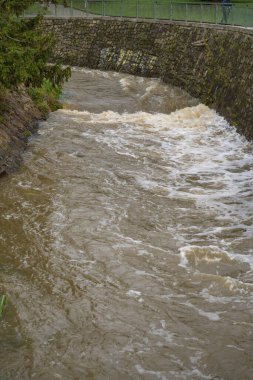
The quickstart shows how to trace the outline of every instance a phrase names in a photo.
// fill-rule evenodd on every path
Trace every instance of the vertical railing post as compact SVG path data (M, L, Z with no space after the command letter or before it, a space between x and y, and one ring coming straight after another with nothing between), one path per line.
M188 5L189 4L185 3L185 22L189 21L188 20L188 16L187 18L188 14Z
M200 21L202 24L203 20L203 4L201 4L201 19Z
M120 17L123 17L123 0L121 0L120 3Z
M105 16L105 0L102 0L102 16Z
M170 1L170 18L171 22L173 19L173 10L172 1Z
M138 18L139 14L139 2L140 1L136 0L136 18Z
M73 7L73 0L71 0L70 6L71 8L71 17L73 17L74 10Z

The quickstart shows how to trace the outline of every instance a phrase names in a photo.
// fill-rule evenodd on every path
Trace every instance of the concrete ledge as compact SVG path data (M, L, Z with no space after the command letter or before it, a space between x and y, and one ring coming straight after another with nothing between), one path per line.
M146 23L157 24L173 25L177 25L185 27L195 27L211 29L222 30L226 30L235 31L251 35L253 35L253 27L245 27L237 25L227 25L207 23L202 23L191 21L170 20L158 19L138 18L116 17L102 16L86 15L88 16L77 17L79 16L67 17L63 17L43 16L47 19L54 20L69 20L67 19L76 20L81 20L85 19L90 20L99 20L120 21L124 21L138 23ZM26 18L30 18L33 16L26 16Z

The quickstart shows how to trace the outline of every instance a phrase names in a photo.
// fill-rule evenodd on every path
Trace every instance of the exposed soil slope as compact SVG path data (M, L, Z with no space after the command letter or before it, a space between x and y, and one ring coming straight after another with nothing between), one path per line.
M4 99L1 99L1 108L5 110L2 110L0 116L0 174L8 173L16 169L20 164L22 160L22 154L26 146L28 137L36 130L37 125L37 121L45 116L38 110L31 99L27 94L23 87L16 91L11 91L6 95Z

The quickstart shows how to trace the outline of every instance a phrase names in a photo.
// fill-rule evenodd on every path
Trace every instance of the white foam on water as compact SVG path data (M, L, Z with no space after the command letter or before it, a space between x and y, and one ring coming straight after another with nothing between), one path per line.
M217 114L212 110L202 104L192 107L187 107L181 110L175 111L170 114L142 112L130 113L120 113L108 110L98 114L91 113L87 111L82 111L66 109L58 110L57 114L69 115L73 120L80 121L82 119L90 118L91 123L116 124L128 124L137 128L144 126L152 131L162 132L171 131L173 135L176 131L174 130L175 126L179 127L181 132L185 129L205 129L208 124L216 118L217 118ZM77 119L74 119L76 115Z
M179 248L180 255L180 259L179 266L187 269L191 268L196 271L213 274L225 276L233 276L235 272L241 273L245 273L250 270L250 264L252 264L251 258L249 259L244 255L230 254L222 249L216 246L211 245L207 246L202 246L190 245Z
M16 220L20 219L20 215L19 215L15 213L10 213L6 214L3 214L2 217L3 219L8 220L13 220L17 219Z
M192 308L197 311L199 315L205 317L211 321L218 321L220 320L220 316L221 312L207 312L199 308L191 303L192 302L187 301L182 304L186 306Z
M147 370L143 368L140 364L136 364L138 365L135 365L136 371L137 369L138 374L143 375L149 375L153 376L158 379L161 380L168 380L168 378L165 373L166 372L157 371Z
M252 269L253 267L253 249L251 249L248 251L248 255L243 255L239 253L232 252L230 255L233 259L243 262L248 263ZM253 232L252 235L253 237Z
M202 352L198 351L197 351L194 356L192 356L191 355L190 360L192 364L197 364L201 359L203 355Z
M134 290L130 289L126 294L130 297L136 298L140 297L142 293L139 291Z
M119 81L120 84L123 90L127 92L136 91L139 85L143 82L143 77L142 79L141 77L142 81L138 79L134 80L132 77L128 76L127 77L121 78Z
M198 309L198 312L200 316L203 316L207 318L211 321L216 321L220 320L219 314L217 313L210 312L206 312L202 310Z
M151 273L149 273L143 270L135 270L135 274L138 276L145 276L154 278L158 278L159 277Z
M206 375L198 369L197 368L193 368L195 369L183 370L179 372L174 371L170 371L169 374L173 376L173 379L183 380L187 379L191 380L192 379L198 379L211 380L215 378L211 375ZM224 380L222 379L220 378L220 380ZM172 380L172 378L170 379Z
M175 336L175 334L165 329L165 322L163 319L161 322L160 320L161 328L157 328L155 324L153 323L150 324L150 330L153 335L163 338L164 341L169 344L172 344Z
M97 70L93 70L91 69L85 68L74 66L70 68L72 69L71 70L75 72L81 72L87 74L85 75L89 75L93 78L101 76L101 77L105 78L109 78L111 75L111 73L109 72ZM118 75L120 74L116 73L114 74L118 74Z
M149 375L160 380L168 380L177 379L182 380L189 379L197 379L212 380L213 376L210 375L206 375L198 369L197 368L185 370L181 370L177 372L175 371L167 371L169 372L161 371L157 371L147 370L143 368L140 364L136 364L135 367L139 375Z
M153 258L154 257L153 253L143 249L139 249L138 252L137 256L149 256Z
M228 254L228 253L219 248L219 247L211 245L207 246L196 246L190 245L192 246L186 246L179 248L181 260L180 264L181 266L185 266L189 265L189 260L192 260L196 264L201 261L212 263L218 263L222 261L229 262L233 260Z
M233 296L218 296L214 296L209 293L209 289L204 288L200 293L200 294L204 299L210 303L222 303L224 304L231 303L231 300L237 297Z
M150 180L146 178L141 177L137 177L136 180L137 184L141 186L144 189L153 189L158 187L158 183L152 180Z
M180 261L179 266L184 267L182 268L187 268L189 264L186 253L187 253L188 247L182 247L179 249L180 255Z
M30 189L38 191L41 191L41 188L37 187L35 187L33 182L31 181L19 181L17 185L22 188L26 189Z
M85 111L67 110L56 111L70 117L73 123L84 123L87 129L82 134L83 138L94 140L100 144L105 144L120 155L124 155L137 161L142 160L148 167L150 158L156 160L164 172L163 176L158 179L154 177L152 169L145 175L132 174L136 182L141 188L172 199L185 201L186 199L195 203L197 208L202 208L216 213L217 221L230 220L231 227L212 226L210 231L196 229L193 235L185 229L180 232L180 225L175 234L180 241L184 241L186 235L204 239L206 234L233 234L233 229L238 228L244 236L250 236L252 227L245 223L253 217L252 203L253 191L253 170L252 159L253 145L236 133L235 129L229 126L227 122L214 111L202 104L191 107L187 107L168 114L143 112L127 113L120 113L112 111L106 111L96 114ZM223 250L224 254L237 260L236 253L230 250L228 244L225 240L217 241L219 248ZM180 252L180 266L185 267L189 265L186 253L183 247ZM132 78L120 78L120 85L127 88L133 84ZM253 255L243 256L239 259L249 263L253 267ZM146 92L152 92L159 83L153 82L146 88ZM210 262L219 261L223 258L212 255L205 259ZM101 125L101 133L97 128ZM93 124L97 130L93 131Z
M233 345L226 345L226 347L236 349L236 350L244 352L244 349L241 349L240 347Z

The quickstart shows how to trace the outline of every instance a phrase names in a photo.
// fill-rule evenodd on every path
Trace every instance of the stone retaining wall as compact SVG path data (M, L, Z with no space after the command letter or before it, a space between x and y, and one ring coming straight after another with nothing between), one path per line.
M85 19L74 19L47 19L43 21L43 30L54 32L56 39L56 47L54 53L53 60L66 64L96 69L120 71L136 75L161 78L166 82L180 87L206 104L213 107L249 139L253 139L253 30L247 30L238 28L169 22L109 18Z

